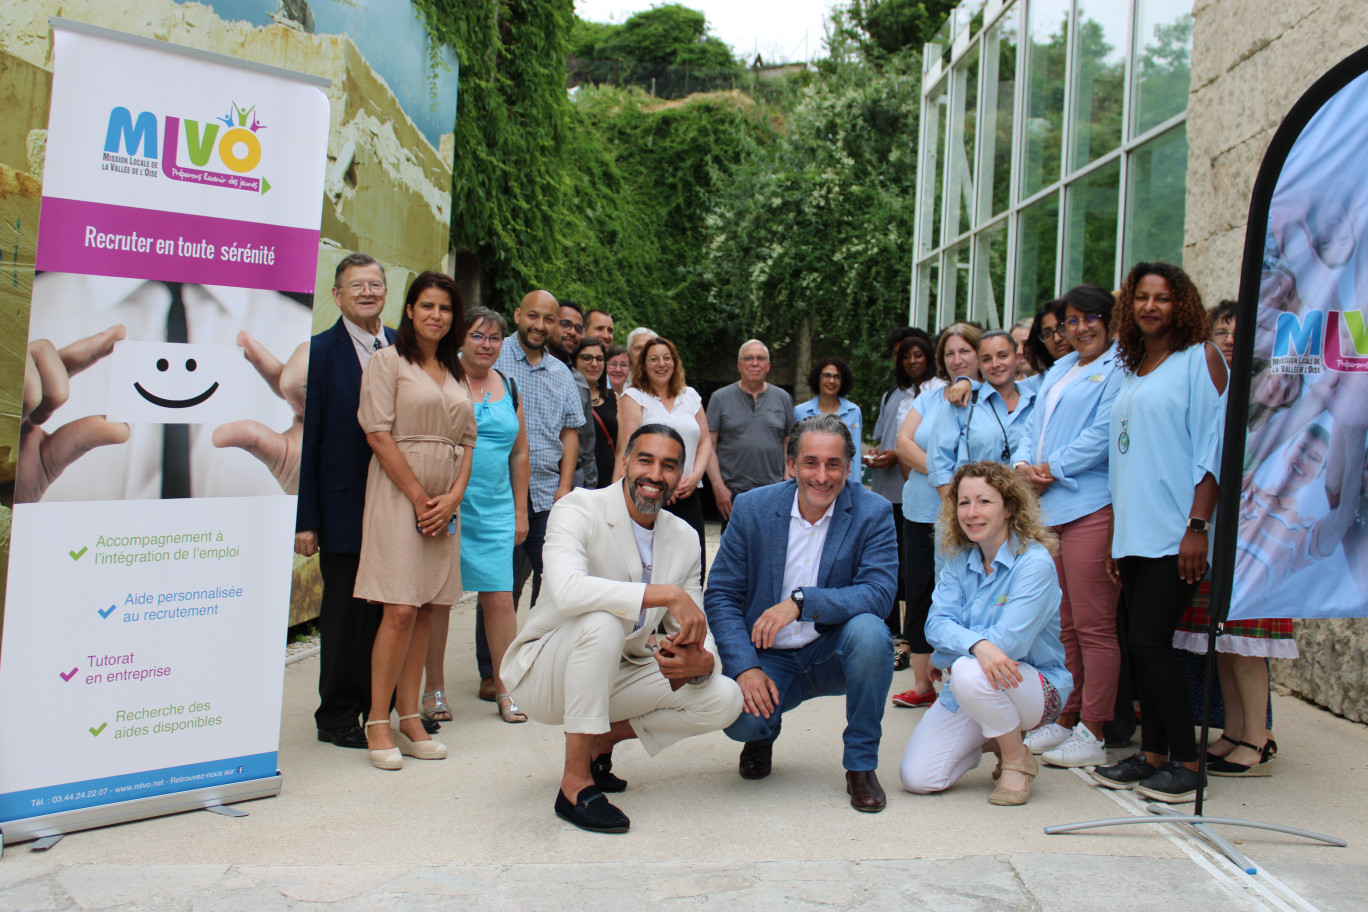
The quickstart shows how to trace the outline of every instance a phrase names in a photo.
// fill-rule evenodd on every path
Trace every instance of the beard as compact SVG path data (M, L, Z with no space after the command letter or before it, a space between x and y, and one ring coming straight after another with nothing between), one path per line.
M634 506L642 513L648 515L655 515L663 508L665 497L664 493L658 498L653 500L648 498L637 489L641 479L634 480L628 479L628 492Z

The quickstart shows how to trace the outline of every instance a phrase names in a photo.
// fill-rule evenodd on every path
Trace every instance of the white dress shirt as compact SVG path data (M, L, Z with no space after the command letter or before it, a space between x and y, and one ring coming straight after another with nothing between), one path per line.
M823 547L829 531L835 504L834 499L825 512L815 523L809 523L802 517L796 491L791 511L782 592L786 597L796 588L817 585ZM813 642L819 636L814 622L795 620L778 631L773 646L777 649L795 649Z
M353 341L361 369L365 369L374 353L389 344L385 337L383 329L381 335L377 336L362 328L345 317L340 318Z

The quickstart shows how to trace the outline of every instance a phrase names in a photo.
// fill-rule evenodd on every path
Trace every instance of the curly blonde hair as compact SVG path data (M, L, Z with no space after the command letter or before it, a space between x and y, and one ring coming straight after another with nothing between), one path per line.
M1156 275L1165 280L1173 296L1173 311L1172 326L1174 351L1181 351L1192 345L1205 342L1210 334L1208 317L1195 284L1179 266L1161 262L1137 262L1125 278L1112 315L1111 333L1117 344L1117 360L1127 372L1136 373L1146 354L1146 350L1141 330L1134 317L1134 294L1139 281L1149 275Z
M670 378L668 395L679 396L686 388L685 371L676 347L672 342L664 337L658 336L645 343L631 369L631 380L633 387L654 395L652 384L646 373L646 361L648 353L653 347L662 346L666 347L674 362L674 370Z
M958 521L957 506L960 485L965 478L981 478L1001 495L1008 514L1009 535L1015 536L1017 542L1015 553L1023 554L1031 543L1039 543L1053 554L1057 552L1058 542L1057 536L1046 528L1041 521L1038 499L1027 483L1013 470L1000 462L985 460L965 464L957 470L943 499L939 521L939 544L945 554L950 555L965 551L975 545L965 534Z

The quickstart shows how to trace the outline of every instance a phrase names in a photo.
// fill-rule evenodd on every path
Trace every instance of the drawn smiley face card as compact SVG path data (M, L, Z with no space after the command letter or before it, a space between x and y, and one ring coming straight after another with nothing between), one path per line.
M262 419L278 401L267 384L247 360L240 346L122 341L113 346L107 418L132 424L218 424L241 419Z

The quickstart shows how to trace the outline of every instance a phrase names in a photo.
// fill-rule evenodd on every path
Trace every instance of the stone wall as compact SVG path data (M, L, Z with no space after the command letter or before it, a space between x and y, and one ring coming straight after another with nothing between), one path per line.
M1207 300L1236 297L1250 197L1257 172L1274 133L1293 104L1323 73L1368 41L1368 5L1360 0L1303 0L1281 4L1266 0L1195 0L1192 64L1192 81L1187 123L1189 147L1184 264ZM1294 692L1352 720L1368 722L1368 620L1323 620L1297 622L1297 637L1302 654L1299 660L1274 662L1274 680Z

